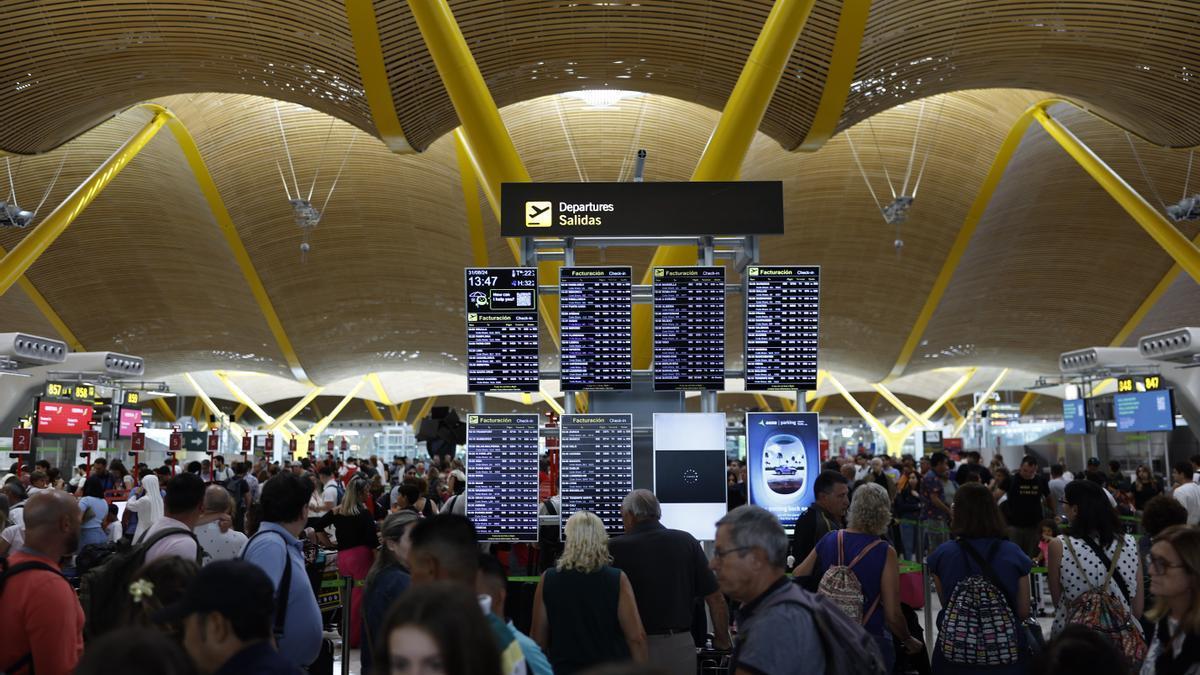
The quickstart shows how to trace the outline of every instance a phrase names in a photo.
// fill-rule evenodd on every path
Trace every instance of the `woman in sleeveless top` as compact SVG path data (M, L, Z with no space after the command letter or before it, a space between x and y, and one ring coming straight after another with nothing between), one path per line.
M1006 539L1007 526L989 488L979 483L962 485L955 495L950 531L955 540L940 545L928 558L927 562L942 607L936 619L938 627L944 626L946 609L959 583L983 572L970 552L962 549L967 545L989 564L999 586L998 590L1011 599L1015 619L1022 622L1030 615L1030 573L1033 562L1018 546ZM1029 665L1023 652L1016 663L982 668L964 666L949 662L943 652L943 643L939 642L933 651L932 672L936 675L961 675L984 672L990 675L1018 675L1028 672ZM1013 623L1011 636L1021 640L1017 625Z
M611 566L612 559L608 551L608 536L600 519L589 511L578 511L567 520L565 548L555 567L545 572L535 591L531 635L547 653L556 674L565 675L581 671L598 664L630 660L646 662L646 638L630 582L623 572Z
M1066 608L1082 594L1102 584L1109 567L1101 558L1116 559L1116 566L1107 590L1123 604L1135 620L1142 615L1144 596L1143 578L1136 539L1121 532L1118 518L1102 487L1087 480L1078 480L1067 484L1064 502L1070 526L1069 532L1050 542L1047 558L1048 581L1056 613L1051 635L1057 635L1065 626Z
M863 628L875 638L889 672L896 662L893 635L901 641L908 652L914 654L924 649L924 645L910 633L900 606L898 565L896 552L881 536L889 527L892 517L890 496L887 489L876 483L865 483L855 491L850 505L846 530L829 532L819 541L813 551L793 572L797 576L815 575L821 578L830 567L841 564L850 566L861 586L863 594Z

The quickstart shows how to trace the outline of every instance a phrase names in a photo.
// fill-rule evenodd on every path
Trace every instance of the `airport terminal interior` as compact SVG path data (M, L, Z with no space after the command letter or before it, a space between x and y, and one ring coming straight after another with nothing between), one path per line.
M144 649L148 672L479 673L561 672L780 675L825 672L1085 672L1066 562L1088 489L1098 484L1138 573L1110 587L1128 615L1101 642L1124 650L1113 672L1200 674L1200 338L1200 3L1189 0L577 0L4 0L7 39L0 53L0 439L0 560L53 559L51 566L0 580L0 673L105 673ZM955 651L970 600L951 593L942 548L982 530L950 512L982 490L1024 572L1015 591L981 576L1016 627L1012 660L974 662ZM851 624L833 638L879 663L844 661L808 619L766 647L749 630L785 591L828 600L842 528L883 539L882 580L853 581ZM492 564L504 594L484 603L488 633L440 629L432 606L455 607L453 564L421 557L465 521L483 558L471 596L484 596ZM629 558L671 554L665 539L646 545L646 514L694 546L697 588L683 599L690 623L647 613L659 593ZM602 570L621 570L621 608L577 646L578 608L617 600L566 575L598 537ZM184 527L182 568L150 570L165 544L148 545L160 520ZM1160 494L1189 513L1158 542L1145 503ZM241 612L265 575L268 632L250 641ZM813 583L758 587L753 563ZM877 485L890 513L877 532L865 524ZM320 624L298 638L296 614L314 604ZM1126 564L1110 527L1094 550ZM53 608L57 629L45 631L25 602ZM838 512L822 501L843 482L851 505ZM30 601L34 576L63 593ZM305 517L281 515L299 484ZM65 499L83 515L55 530ZM380 589L389 570L409 590Z

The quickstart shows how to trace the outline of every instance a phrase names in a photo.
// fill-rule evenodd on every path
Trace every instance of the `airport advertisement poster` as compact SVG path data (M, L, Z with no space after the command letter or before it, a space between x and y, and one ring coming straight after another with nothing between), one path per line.
M774 514L789 531L796 520L814 501L813 484L820 470L820 451L817 413L801 412L797 413L748 413L746 425L747 435L747 477L750 503L766 509Z

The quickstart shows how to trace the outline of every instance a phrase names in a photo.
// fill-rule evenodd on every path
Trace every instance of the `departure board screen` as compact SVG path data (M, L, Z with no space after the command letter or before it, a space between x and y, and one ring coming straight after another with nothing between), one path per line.
M725 269L721 267L658 267L653 270L653 369L655 390L724 390Z
M560 476L561 516L564 528L568 518L578 510L591 511L602 520L610 536L623 533L621 505L624 498L633 488L632 414L566 414L560 418Z
M480 541L499 542L536 542L538 538L538 515L539 497L538 416L534 414L469 414L467 429L467 490L466 514L475 526Z
M632 387L632 273L630 267L564 267L560 269L561 385L562 390L626 390Z
M818 364L819 266L749 266L746 275L745 390L750 391L781 390L816 390Z
M539 342L537 268L466 268L465 274L466 312L467 323L468 391L473 392L506 391L530 392L539 390Z

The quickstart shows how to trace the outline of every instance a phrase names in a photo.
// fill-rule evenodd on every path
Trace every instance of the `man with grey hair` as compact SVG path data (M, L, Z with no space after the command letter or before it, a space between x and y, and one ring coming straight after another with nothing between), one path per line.
M690 631L697 600L703 598L711 613L714 630L714 648L730 649L727 606L699 543L689 533L664 527L660 522L661 508L655 495L650 490L638 489L628 494L622 502L622 517L625 534L610 540L609 546L614 566L625 572L633 588L642 622L646 631L649 661L671 675L691 675L696 669L695 644Z
M737 615L738 637L729 669L730 673L793 675L825 671L826 659L820 635L803 596L808 593L791 582L784 572L789 544L784 528L771 513L757 506L746 505L733 510L717 522L716 546L711 564L722 592L743 604Z
M204 565L221 560L230 560L239 558L248 540L246 535L234 529L222 532L218 519L203 525L196 527L194 532L204 553ZM207 486L204 494L203 507L203 516L233 515L235 507L234 500L226 488L217 484Z

